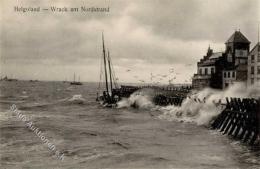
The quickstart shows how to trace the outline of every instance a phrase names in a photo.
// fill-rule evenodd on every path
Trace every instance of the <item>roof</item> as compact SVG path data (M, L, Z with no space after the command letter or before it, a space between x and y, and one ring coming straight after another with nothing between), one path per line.
M258 47L259 49L260 45L260 42L258 42L251 50L249 53L250 54Z
M222 56L223 53L221 52L215 52L217 53L213 53L210 57L209 59L216 59Z
M235 31L232 35L226 42L227 43L235 43L233 42L238 43L250 43L250 41L239 31Z

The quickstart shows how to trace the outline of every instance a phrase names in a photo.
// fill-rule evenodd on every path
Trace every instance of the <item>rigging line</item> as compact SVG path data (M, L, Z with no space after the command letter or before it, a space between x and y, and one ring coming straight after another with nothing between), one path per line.
M112 60L111 62L112 66L113 76L115 79L115 81L114 82L116 87L119 88L117 81L115 72Z
M108 95L109 99L110 98L109 93L108 85L107 70L107 66L106 68L107 61L105 47L104 38L103 31L102 33L102 38L103 48L103 52L104 66L105 75L106 87L106 91Z
M115 86L115 84L114 71L111 57L109 55L110 66L111 70L111 74L112 80Z
M258 21L257 34L257 41L259 44L259 23Z
M116 79L115 76L114 68L113 67L112 60L109 62L111 62L112 72L112 76L114 85L117 89Z
M116 89L117 87L118 89L118 85L117 85L115 76L113 72L112 73L113 82Z
M118 86L115 73L113 64L112 60L110 60L112 69L112 76L114 81L114 85L117 89L118 87Z
M108 49L107 52L108 50L107 55L107 57L109 69L109 75L110 81L111 95L112 95L113 88L113 84L112 75L111 67L110 54Z
M104 71L103 73L104 66L103 68L103 59L101 56L100 61L100 74L98 88L99 93L100 92L102 83L103 81L102 80Z
M100 61L100 76L99 81L98 90L102 89L101 88L102 81L103 73L103 69L102 58Z

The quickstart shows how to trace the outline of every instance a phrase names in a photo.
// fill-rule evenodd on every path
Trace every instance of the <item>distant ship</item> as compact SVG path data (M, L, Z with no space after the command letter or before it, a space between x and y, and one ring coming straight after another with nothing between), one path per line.
M74 72L74 77L72 82L69 83L72 85L82 85L82 83L80 81L80 76L77 82L76 80L76 76Z
M0 81L18 81L18 79L8 78L6 75L5 77L0 79Z
M63 80L65 81L61 81L64 83L68 83L67 79Z
M38 82L38 80L29 80L29 82Z

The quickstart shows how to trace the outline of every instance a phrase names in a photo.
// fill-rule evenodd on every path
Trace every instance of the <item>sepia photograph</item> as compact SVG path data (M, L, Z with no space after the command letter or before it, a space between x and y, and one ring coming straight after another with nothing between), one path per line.
M255 0L0 0L0 158L0 169L6 169L260 169L260 0Z

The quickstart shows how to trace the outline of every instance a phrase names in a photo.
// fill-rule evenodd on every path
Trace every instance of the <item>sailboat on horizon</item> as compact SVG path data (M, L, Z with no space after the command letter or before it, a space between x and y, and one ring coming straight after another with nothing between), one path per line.
M76 74L74 72L73 81L69 83L72 85L82 85L82 83L80 81L80 76L78 77L78 81L76 81Z

